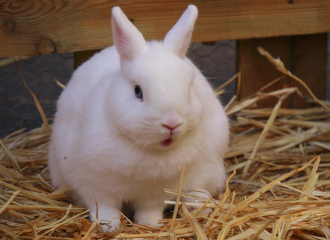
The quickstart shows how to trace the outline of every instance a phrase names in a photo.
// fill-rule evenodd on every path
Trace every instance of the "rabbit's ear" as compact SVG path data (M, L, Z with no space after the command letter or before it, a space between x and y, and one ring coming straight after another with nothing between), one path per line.
M175 52L179 57L184 58L190 43L193 30L196 19L198 14L198 10L196 6L194 5L189 5L188 7L178 21L171 30L167 33L163 42L164 45L168 48Z
M142 34L129 20L119 7L112 7L112 17L111 21L112 25L112 31L114 43L118 52L120 56L121 61L125 61L134 59L138 55L142 53L147 50L147 45L145 40Z

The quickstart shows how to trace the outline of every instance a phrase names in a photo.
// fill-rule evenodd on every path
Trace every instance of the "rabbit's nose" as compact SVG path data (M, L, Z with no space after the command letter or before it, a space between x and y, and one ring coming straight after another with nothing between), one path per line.
M168 119L163 119L166 121L163 121L162 125L170 130L172 130L178 127L181 123L178 117L171 116L171 117L166 118Z
M175 125L171 124L170 126L166 124L162 124L164 127L170 130L170 137L173 136L174 132L173 132L175 128L176 128L181 124L177 124Z
M171 126L164 124L162 124L162 125L172 131L173 130L177 127L180 125L173 126Z
M180 123L176 118L175 120L171 120L167 121L161 125L163 126L170 130L171 132L176 128L181 125L181 121Z
M183 124L183 121L179 115L172 113L165 116L164 117L161 122L161 125L166 128L170 130L171 132L178 127Z

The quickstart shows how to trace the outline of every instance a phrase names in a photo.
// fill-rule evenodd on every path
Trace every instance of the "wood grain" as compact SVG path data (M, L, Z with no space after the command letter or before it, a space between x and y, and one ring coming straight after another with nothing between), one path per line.
M55 0L0 0L0 57L6 57L24 55L48 54L53 52L61 53L103 48L112 44L110 19L111 7L119 5L147 39L163 39L166 33L174 24L189 4L195 4L199 9L199 17L197 21L192 41L212 41L230 39L240 39L315 33L330 31L330 1L300 0L289 1L285 0L270 0L266 1L258 0L185 0L174 1L160 0L156 1L148 0Z
M283 62L286 68L292 73L303 80L319 99L326 99L327 69L327 33L306 35L277 37L241 40L237 42L237 55L238 67L241 71L240 100L251 95L270 82L283 75L263 56L261 56L257 50L257 47L261 46L275 58L279 57ZM313 105L297 94L289 96L281 105L285 108L303 108L312 107ZM309 95L300 84L289 77L284 78L265 90L267 92L289 87L298 87L303 95ZM267 101L257 102L258 108L270 107L274 107L278 100L274 98Z

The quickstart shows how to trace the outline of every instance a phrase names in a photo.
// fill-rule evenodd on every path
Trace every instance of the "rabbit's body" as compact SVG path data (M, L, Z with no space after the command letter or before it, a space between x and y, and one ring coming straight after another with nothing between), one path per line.
M154 225L161 218L165 206L163 201L174 197L164 194L164 188L177 189L182 165L186 166L183 188L184 192L196 190L213 195L225 184L226 176L222 159L227 148L229 131L228 121L223 109L205 78L188 58L178 56L166 47L166 38L163 44L155 41L147 43L143 52L134 55L134 59L128 59L117 44L102 51L94 56L75 71L68 85L58 100L58 110L55 117L49 155L49 166L53 185L57 188L66 185L71 189L71 195L77 202L86 206L95 214L97 200L99 221L111 221L112 231L120 225L118 210L126 201L135 209L135 220L141 223ZM143 90L143 98L135 94L137 85Z

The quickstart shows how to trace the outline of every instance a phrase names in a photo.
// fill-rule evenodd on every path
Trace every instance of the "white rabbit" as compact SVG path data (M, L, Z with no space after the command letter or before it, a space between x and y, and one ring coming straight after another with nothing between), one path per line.
M71 195L77 204L82 204L87 207L95 214L97 200L99 221L110 222L111 228L104 226L105 231L114 231L120 226L120 216L118 211L125 202L135 210L134 220L141 224L156 225L163 216L164 201L174 197L164 193L164 188L178 189L181 167L186 166L183 188L184 193L195 190L214 196L220 188L224 187L226 179L223 158L227 149L229 134L229 124L224 110L206 79L191 61L185 57L198 11L194 5L189 5L177 23L167 34L163 42L152 41L147 43L141 34L118 7L112 8L112 32L115 45L105 49L80 66L74 73L70 81L58 100L49 153L49 168L53 186L58 188L66 184L71 190Z

